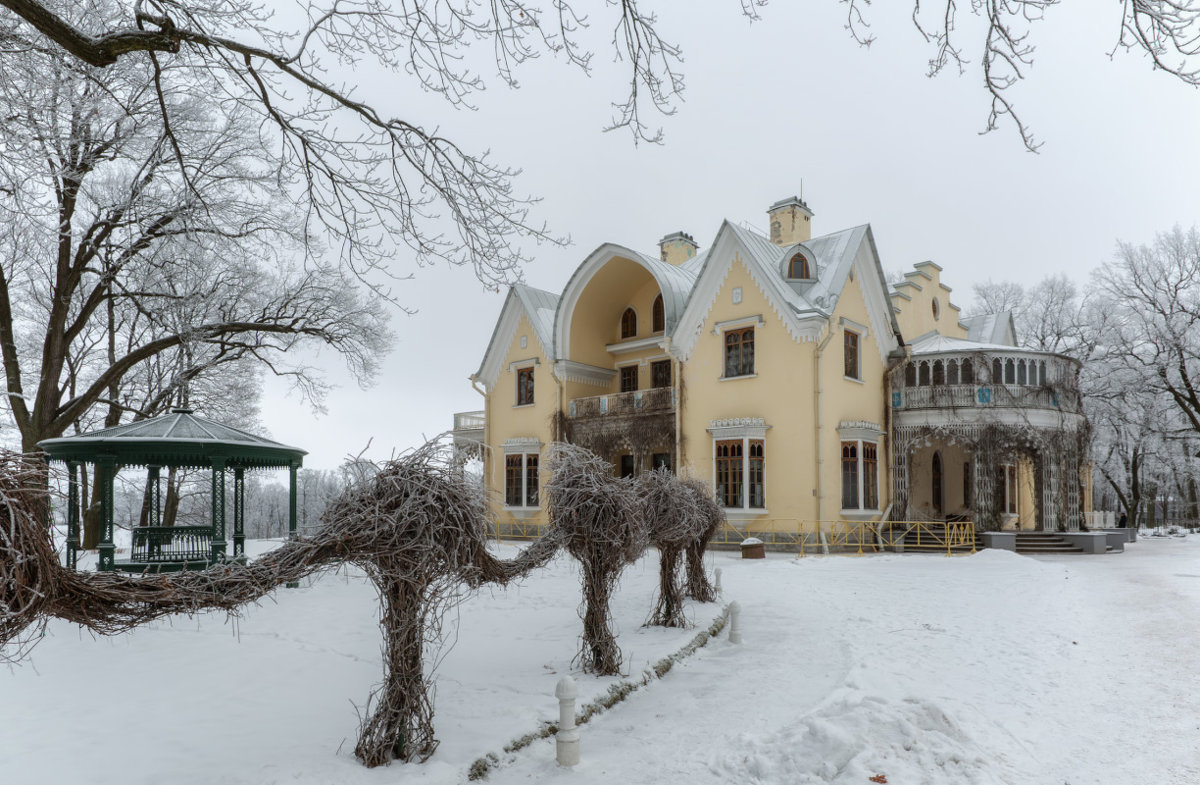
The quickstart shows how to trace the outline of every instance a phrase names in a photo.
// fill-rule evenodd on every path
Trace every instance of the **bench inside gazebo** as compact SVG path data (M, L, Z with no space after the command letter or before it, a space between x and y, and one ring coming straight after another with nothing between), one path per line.
M234 559L245 559L245 473L247 469L286 468L289 472L289 533L295 533L297 516L297 473L306 452L196 415L190 409L174 409L171 414L77 435L45 440L38 444L51 461L63 461L68 467L68 530L66 555L67 567L76 568L80 528L79 491L80 466L92 464L98 480L102 534L98 546L100 571L120 570L141 573L203 568L227 560L227 477L232 472L233 484L232 534ZM211 518L208 526L162 526L161 469L209 469L211 473ZM116 560L114 537L114 480L121 467L144 467L147 473L147 525L132 526L132 543L128 559Z

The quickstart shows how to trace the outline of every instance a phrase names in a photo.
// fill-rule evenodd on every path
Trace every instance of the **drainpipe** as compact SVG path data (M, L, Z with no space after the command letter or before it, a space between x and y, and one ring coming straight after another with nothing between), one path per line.
M663 347L665 352L670 356L672 365L672 383L674 427L674 448L675 462L674 471L678 476L683 464L683 457L681 453L681 398L680 394L681 384L681 373L682 365L674 355L671 348L671 336L665 336Z
M814 449L815 469L815 488L817 500L817 522L824 520L823 505L823 491L821 486L823 457L823 427L822 422L823 412L822 405L823 385L820 361L826 346L833 336L835 332L830 321L827 335L818 345L814 353L813 377L816 385L816 390L814 398L815 420L815 445Z

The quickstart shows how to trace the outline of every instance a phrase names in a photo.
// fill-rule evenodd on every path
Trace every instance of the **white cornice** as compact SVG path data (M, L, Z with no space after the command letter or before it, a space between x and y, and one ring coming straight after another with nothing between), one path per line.
M656 348L665 349L665 336L661 335L640 339L607 344L605 348L611 354L618 355L630 353L650 348Z
M554 366L554 375L562 381L570 381L602 387L610 386L617 371L569 360L558 360Z

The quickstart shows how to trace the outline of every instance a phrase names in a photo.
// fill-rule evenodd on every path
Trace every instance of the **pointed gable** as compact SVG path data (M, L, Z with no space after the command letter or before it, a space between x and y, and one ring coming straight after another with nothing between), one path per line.
M530 323L542 353L548 362L553 361L553 322L559 299L557 295L547 291L521 284L511 286L479 368L473 376L489 390L494 385L500 372L503 359L523 317Z

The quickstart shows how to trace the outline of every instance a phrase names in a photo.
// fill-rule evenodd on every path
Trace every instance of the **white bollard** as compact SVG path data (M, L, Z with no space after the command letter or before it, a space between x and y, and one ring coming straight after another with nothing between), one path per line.
M739 602L735 601L730 604L730 623L729 642L733 644L740 644L743 642L740 622L740 616L741 608Z
M556 759L559 766L573 766L579 763L580 758L579 747L580 734L575 722L575 700L577 696L577 690L574 680L569 676L564 676L557 684L555 694L560 704L560 715L556 740Z
M714 588L716 592L720 592L722 587L721 586L721 579L722 571L720 567L716 567L714 571L715 575L715 581Z

